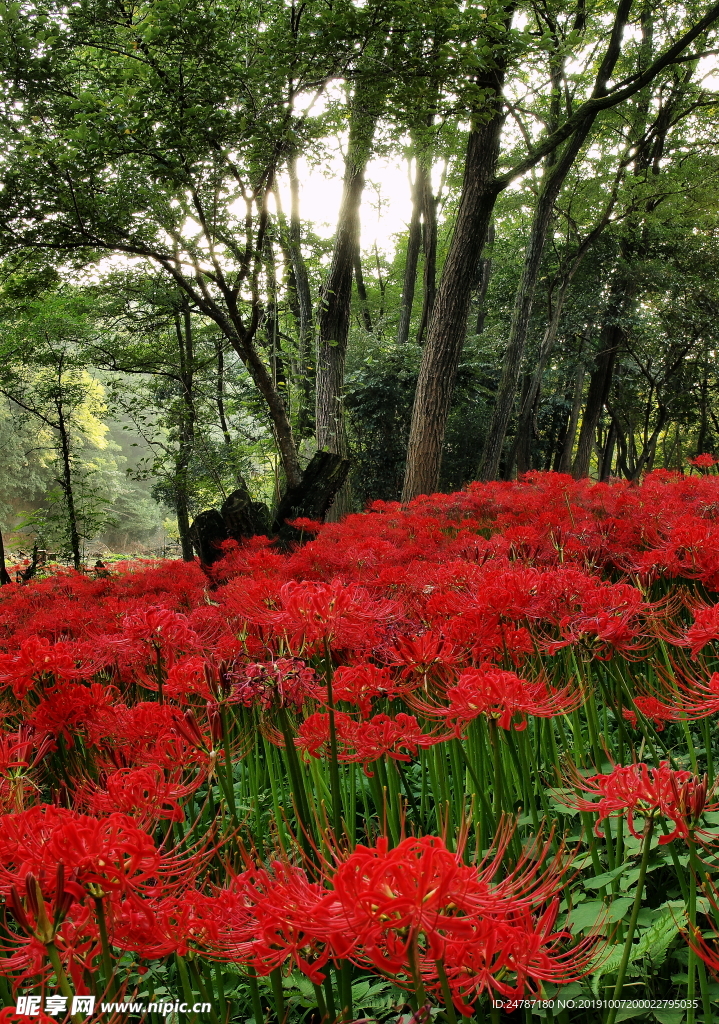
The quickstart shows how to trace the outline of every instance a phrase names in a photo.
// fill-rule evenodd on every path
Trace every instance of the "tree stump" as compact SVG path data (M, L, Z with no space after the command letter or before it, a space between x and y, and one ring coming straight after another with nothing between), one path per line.
M336 495L347 477L351 465L350 460L326 451L317 451L305 470L301 483L284 494L278 506L273 519L266 505L260 502L253 502L246 485L240 486L227 497L220 510L212 509L201 512L193 521L190 531L193 545L203 566L210 567L223 556L219 546L224 540L231 539L239 541L255 536L274 537L278 546L285 547L294 542L301 542L307 539L307 534L287 524L288 519L302 518L323 521Z
M215 509L209 509L198 514L190 528L190 535L194 547L202 564L209 567L222 558L222 552L219 545L230 537L224 520L220 512Z

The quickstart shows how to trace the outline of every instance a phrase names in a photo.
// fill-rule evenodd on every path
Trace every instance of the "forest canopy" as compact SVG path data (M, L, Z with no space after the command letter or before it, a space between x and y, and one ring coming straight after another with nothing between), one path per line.
M0 29L0 526L16 547L36 541L80 563L98 537L121 549L170 534L187 560L194 556L191 522L204 510L233 507L239 533L278 532L287 513L338 518L375 500L394 501L537 470L637 481L654 468L682 469L690 458L715 452L719 435L719 383L716 355L719 303L717 69L719 4L532 0L519 3L386 0L147 0L143 2L30 0L2 4Z

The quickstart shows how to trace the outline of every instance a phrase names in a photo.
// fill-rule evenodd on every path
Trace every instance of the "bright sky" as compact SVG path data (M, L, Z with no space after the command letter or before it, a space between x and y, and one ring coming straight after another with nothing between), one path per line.
M394 251L394 235L406 230L411 214L411 201L407 167L405 162L385 157L372 159L368 166L361 210L361 247L364 252L372 251L375 245L389 257ZM322 237L331 238L335 233L342 192L344 165L343 155L338 141L328 165L311 167L303 158L298 161L298 173L301 184L300 213L303 221L311 222L316 233ZM285 211L290 209L289 184L282 177L282 201Z

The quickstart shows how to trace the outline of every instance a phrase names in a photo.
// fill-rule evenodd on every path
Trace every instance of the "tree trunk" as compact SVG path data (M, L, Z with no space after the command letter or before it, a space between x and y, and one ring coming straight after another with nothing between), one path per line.
M0 585L10 584L12 581L6 567L4 545L2 534L0 530Z
M79 571L81 563L80 540L74 496L71 463L71 449L62 401L58 398L55 403L58 415L58 428L61 444L62 470L62 478L61 483L65 498L67 510L70 542L73 559L74 568Z
M484 110L489 114L491 101L494 105L493 113L470 131L463 184L454 231L434 306L418 380L411 425L403 497L404 501L436 489L439 482L444 437L454 384L465 335L468 310L475 276L497 195L516 178L567 141L563 154L572 154L572 137L592 124L599 111L615 105L641 89L681 52L719 13L710 12L625 89L608 92L608 84L621 50L622 38L633 0L619 0L607 47L598 67L592 96L579 106L522 161L505 174L495 177L503 119L501 97L508 52L478 84L485 94ZM508 4L504 9L504 32L509 30L513 8ZM551 174L563 162L561 156ZM494 451L487 453L495 461ZM498 448L494 437L492 449Z
M300 187L297 165L297 155L295 151L287 162L291 201L289 226L287 227L280 203L279 190L275 192L276 202L281 226L280 241L287 268L289 305L297 326L297 350L293 368L299 387L300 398L296 421L297 435L301 438L311 437L314 432L314 361L312 357L314 327L312 299L307 268L301 248Z
M552 309L552 315L541 342L536 366L522 404L517 431L517 435L513 449L516 454L518 474L530 470L531 441L534 418L544 372L555 343L570 279L565 279ZM515 457L510 456L510 471Z
M484 331L486 315L486 299L492 272L492 258L482 258L479 263L478 274L478 282L476 290L477 317L475 326L476 334L481 335ZM492 247L495 237L495 226L493 220L488 227L486 244Z
M572 468L572 475L577 479L588 476L593 442L598 422L610 392L614 368L623 334L617 319L622 307L618 296L616 301L610 305L609 318L601 334L600 347L590 379L588 394L577 446L577 450Z
M586 368L583 358L584 338L582 338L578 362L575 373L574 387L572 405L561 454L557 468L559 473L571 473L572 458L581 409Z
M195 425L196 415L194 403L194 347L190 308L186 299L183 295L180 310L175 312L175 327L178 344L181 394L179 416L179 445L175 461L175 470L173 484L176 515L183 561L194 561L189 510L189 470L195 444Z
M489 480L497 477L504 440L511 415L529 327L535 292L547 235L555 203L567 174L573 165L594 121L595 117L589 117L567 143L558 160L546 169L536 208L520 281L515 298L508 341L504 356L501 376L493 413L478 472L478 480Z
M418 185L420 190L422 215L422 244L424 259L423 284L423 303L421 319L416 340L421 346L431 316L436 295L437 220L436 209L436 200L432 191L431 168L427 154L418 155L417 166Z
M356 86L353 100L342 197L331 265L323 290L318 318L318 350L316 392L316 434L318 448L346 458L348 452L343 407L344 368L350 321L352 283L355 255L358 250L360 229L359 211L365 182L365 170L371 151L375 128L380 108L379 97L374 84L362 79ZM351 509L351 497L346 483L332 508L333 518L339 518Z
M601 482L607 482L610 477L617 437L617 431L616 424L613 418L612 419L603 451L599 478Z
M419 190L420 175L419 170L419 160L416 162L415 177L412 187L412 209L407 244L403 285L397 336L397 343L401 345L408 343L412 309L416 284L418 260L421 243L421 196Z
M453 234L430 319L414 400L402 500L406 502L420 494L433 492L438 488L444 438L454 385L465 337L467 320L476 274L499 189L494 180L499 152L500 136L504 118L500 101L504 73L499 70L493 80L485 83L494 93L494 112L489 120L475 126L469 134L463 185Z
M368 304L368 295L364 280L362 266L360 249L358 243L354 257L354 273L362 320L365 329L368 333L372 333L373 328L371 316Z

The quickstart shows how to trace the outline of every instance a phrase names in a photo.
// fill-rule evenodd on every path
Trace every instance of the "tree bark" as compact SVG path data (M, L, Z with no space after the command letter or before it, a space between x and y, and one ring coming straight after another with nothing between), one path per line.
M457 368L461 354L473 281L497 195L519 176L525 173L594 120L598 112L616 106L643 89L665 68L674 62L690 44L719 17L719 5L710 8L695 25L622 88L609 90L608 83L621 50L622 39L632 0L620 0L605 53L599 65L592 96L581 104L553 131L540 140L527 156L501 175L495 176L502 119L501 96L507 57L499 57L496 68L480 83L486 96L493 95L494 113L480 127L474 126L469 136L464 180L454 232L439 287L419 375L413 410L403 495L404 501L436 489L439 482L443 442ZM509 29L512 7L506 6L505 30Z
M173 485L176 515L183 561L193 561L194 557L189 510L189 470L195 444L195 425L196 415L194 403L194 348L190 308L187 299L183 295L180 308L175 313L175 326L180 366L180 382L181 392L178 429L179 444L175 462L175 469Z
M11 578L7 570L5 559L5 553L2 533L0 530L0 585L4 585L12 582Z
M421 244L421 196L419 190L420 175L419 170L419 163L417 159L414 181L412 185L412 211L410 220L407 244L403 285L397 336L397 343L400 345L408 343L411 316L416 284L418 260Z
M500 99L504 73L500 69L487 85L494 90L494 106L492 117L472 129L468 139L463 186L452 239L435 299L422 358L413 407L402 500L406 502L420 494L433 492L438 488L444 438L456 374L465 338L467 318L472 296L472 289L499 188L495 181L501 131L504 119Z
M416 340L421 346L431 316L436 295L437 224L436 199L432 191L431 168L428 153L418 154L417 173L421 199L422 221L422 246L424 259L423 282L423 302L421 318Z
M581 410L585 375L586 369L583 357L585 338L582 336L575 375L572 404L561 453L557 467L558 472L567 474L571 472L572 457Z
M482 258L479 263L478 274L478 282L476 290L477 317L475 326L476 334L481 335L484 331L486 315L486 299L492 272L492 258ZM495 236L495 226L493 220L488 227L486 243L489 247L493 245Z
M552 309L552 315L541 342L536 367L531 377L521 409L515 442L512 454L508 460L508 468L511 472L516 452L517 468L519 474L531 469L531 437L537 402L545 369L554 346L570 280L565 278Z
M577 450L572 468L572 475L577 479L588 476L593 442L598 422L609 395L616 360L623 335L622 329L617 320L623 307L621 292L610 305L607 320L601 334L600 347L590 379L589 388L577 446Z
M612 418L603 451L599 478L601 482L607 482L610 478L615 449L617 438L617 429L615 420Z
M318 448L346 458L348 452L343 405L344 368L350 321L352 284L355 256L359 246L360 224L359 212L365 181L365 170L371 152L374 133L383 96L379 96L375 84L361 79L357 84L353 99L342 197L331 265L323 290L318 317L318 348L316 388L316 435ZM350 495L345 484L332 509L333 518L339 518L350 510Z
M67 508L70 542L73 559L74 568L79 571L81 563L80 541L73 487L71 461L71 448L62 401L59 397L55 402L58 415L58 430L61 442L62 476L61 482Z
M287 270L287 290L290 309L297 325L297 341L296 354L292 362L292 370L297 380L300 398L296 419L296 430L299 438L308 438L314 433L314 360L312 356L314 328L312 298L307 267L301 248L300 187L297 165L297 155L294 151L287 162L291 202L289 226L282 211L279 190L274 193L281 227L280 242Z
M508 341L503 360L502 372L492 417L477 476L481 480L494 479L498 473L503 444L511 415L528 333L537 281L539 276L546 239L556 200L566 177L574 163L595 119L594 115L588 117L571 138L555 163L547 168L535 210L531 232L525 256L522 274L515 298Z
M373 329L371 316L368 303L368 296L363 274L360 249L358 243L354 257L354 273L362 320L366 331L371 334Z

